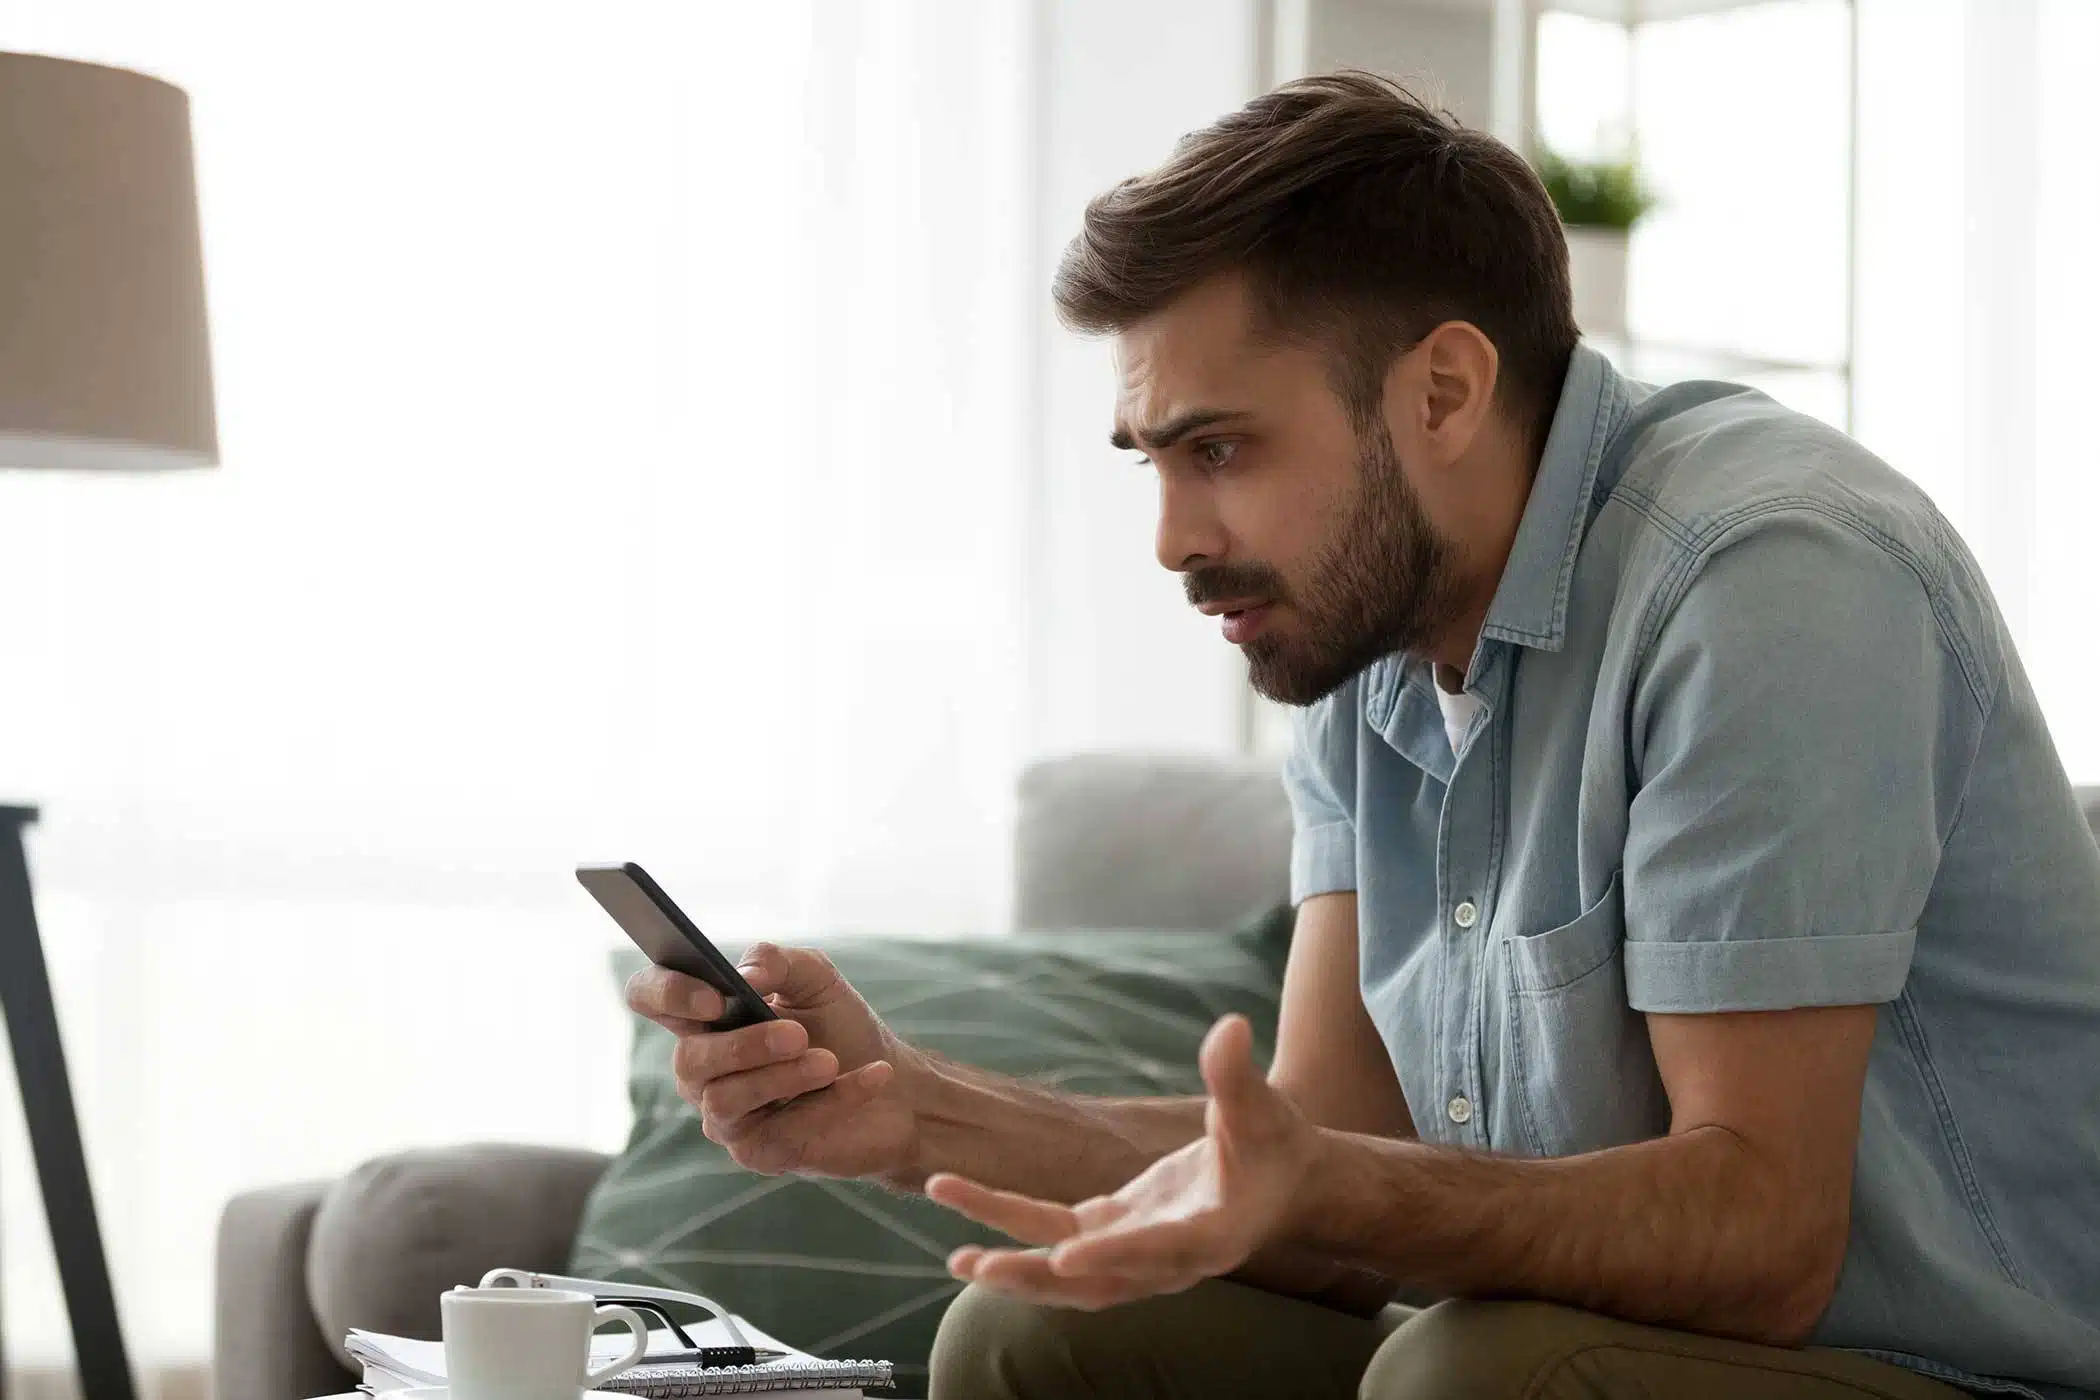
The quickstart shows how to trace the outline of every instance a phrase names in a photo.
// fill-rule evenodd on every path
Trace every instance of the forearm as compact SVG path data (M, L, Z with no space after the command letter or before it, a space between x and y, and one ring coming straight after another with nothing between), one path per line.
M1069 1204L1114 1192L1159 1159L1202 1133L1206 1100L1200 1097L1102 1098L1064 1092L1027 1080L967 1066L921 1052L908 1088L917 1123L916 1144L908 1165L887 1181L895 1189L918 1193L933 1172L951 1172L997 1188Z
M1711 1126L1662 1139L1565 1159L1515 1159L1323 1130L1319 1162L1289 1229L1291 1242L1406 1283L1451 1296L1522 1296L1557 1301L1624 1318L1778 1344L1804 1341L1824 1309L1842 1257L1846 1202L1788 1199L1787 1185L1732 1132Z
M1106 1098L1078 1095L924 1054L911 1089L919 1123L919 1145L910 1168L887 1179L893 1189L918 1192L933 1172L952 1172L993 1187L1068 1204L1115 1192L1162 1157L1202 1134L1207 1100L1201 1097ZM1392 1297L1394 1285L1366 1269L1281 1243L1258 1253L1231 1277L1241 1283L1368 1317Z

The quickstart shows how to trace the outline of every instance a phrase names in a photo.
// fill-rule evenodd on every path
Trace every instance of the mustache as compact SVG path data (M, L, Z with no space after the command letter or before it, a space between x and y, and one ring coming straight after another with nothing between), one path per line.
M1256 563L1214 565L1188 571L1183 576L1184 591L1190 607L1215 601L1257 597L1282 602L1286 595L1281 575L1271 567Z

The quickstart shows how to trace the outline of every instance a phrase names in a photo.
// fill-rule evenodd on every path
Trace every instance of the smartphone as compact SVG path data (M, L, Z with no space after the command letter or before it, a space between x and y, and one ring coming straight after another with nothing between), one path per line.
M723 994L728 1004L723 1016L709 1025L713 1030L729 1030L779 1017L717 948L638 864L577 867L577 879L653 963L698 978Z

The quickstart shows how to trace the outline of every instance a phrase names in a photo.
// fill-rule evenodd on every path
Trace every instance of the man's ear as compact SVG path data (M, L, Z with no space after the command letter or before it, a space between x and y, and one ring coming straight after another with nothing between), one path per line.
M1443 321L1427 333L1413 349L1396 360L1387 375L1385 391L1387 419L1415 445L1415 455L1431 459L1425 465L1449 464L1463 455L1489 419L1499 375L1499 353L1491 340L1476 326L1463 320Z

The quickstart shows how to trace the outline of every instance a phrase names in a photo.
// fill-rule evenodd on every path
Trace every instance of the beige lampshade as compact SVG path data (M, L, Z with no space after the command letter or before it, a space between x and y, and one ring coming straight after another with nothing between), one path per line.
M0 467L135 469L216 465L218 456L187 96L172 85L133 72L34 55L0 53Z

